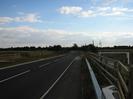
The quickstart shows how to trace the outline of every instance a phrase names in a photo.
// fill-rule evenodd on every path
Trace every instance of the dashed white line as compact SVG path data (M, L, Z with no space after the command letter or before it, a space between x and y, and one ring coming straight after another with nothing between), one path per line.
M26 71L18 74L17 74L8 78L1 80L0 83L7 81L14 78L27 73L31 71L29 70Z
M39 66L39 68L46 66L52 63L53 62L50 62Z
M39 68L46 66L53 63L58 61L62 59L57 59L53 61L45 64L39 66Z
M51 90L61 78L69 68L73 63L74 62L76 58L74 58L67 68L63 71L63 72L57 79L49 88L40 98L41 99L43 99Z

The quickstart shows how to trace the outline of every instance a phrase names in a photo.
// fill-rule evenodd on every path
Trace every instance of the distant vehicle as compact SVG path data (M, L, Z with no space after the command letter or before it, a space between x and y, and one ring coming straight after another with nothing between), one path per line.
M120 99L119 96L119 94L116 87L113 85L112 85L102 88L103 93L105 97L105 99Z

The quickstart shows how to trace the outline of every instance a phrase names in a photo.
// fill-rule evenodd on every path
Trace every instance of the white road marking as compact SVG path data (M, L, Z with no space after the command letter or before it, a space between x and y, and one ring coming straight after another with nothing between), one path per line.
M39 68L46 66L53 63L58 61L62 59L57 59L53 61L45 64L39 66Z
M69 68L73 63L74 62L76 58L74 58L69 65L63 72L57 79L49 88L40 98L41 99L43 99L51 90L61 78Z
M24 72L15 75L8 78L7 78L0 81L0 83L7 81L6 81L14 78L19 76L25 74L31 71L31 70L28 70ZM57 59L51 62L42 65L43 65L39 66L41 68L41 67L51 64L51 63L59 61L60 59ZM41 60L37 60L36 62ZM51 58L54 58L54 57L51 57ZM57 56L55 56L56 58ZM58 57L60 57L59 55ZM48 57L47 59L49 59ZM6 67L4 69L5 69ZM42 59L43 60L43 59ZM34 62L35 62L35 61ZM8 68L8 67L7 67ZM0 69L1 69L1 68Z
M55 58L57 57L66 56L63 54L61 55L50 57L43 59L36 60L34 61L26 62L14 65L6 67L4 67L0 68L0 70L11 68L13 68L19 66L28 64L36 62L42 61Z
M50 62L39 66L39 68L46 66L52 63L53 62Z
M32 70L27 70L27 71L17 74L8 78L1 80L0 83L7 81L14 78L27 73L31 71Z
M54 60L54 62L56 62L60 60L61 60L61 58L59 59Z

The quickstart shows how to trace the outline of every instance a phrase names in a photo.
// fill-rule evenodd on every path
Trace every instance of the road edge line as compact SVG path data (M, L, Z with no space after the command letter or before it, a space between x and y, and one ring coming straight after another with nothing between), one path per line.
M68 66L61 74L60 76L59 74L59 76L56 80L48 89L40 98L41 99L43 99L52 89L58 82L62 77L69 68L74 62L76 58L74 58Z
M1 67L0 70L2 70L16 67L23 65L30 64L36 62L42 61L55 58L57 57L61 57L66 55L64 53L63 55L53 56L54 57L49 57L42 59L32 61L21 63L18 64L5 67Z

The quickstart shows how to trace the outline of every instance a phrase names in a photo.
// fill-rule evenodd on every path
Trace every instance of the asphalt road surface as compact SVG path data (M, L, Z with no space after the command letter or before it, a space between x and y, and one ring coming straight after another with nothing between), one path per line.
M0 99L81 99L80 96L80 90L81 92L80 85L80 66L81 60L80 53L78 52L72 52L67 54L58 56L59 57L55 57L43 60L36 61L24 64L16 65L9 68L0 68Z

